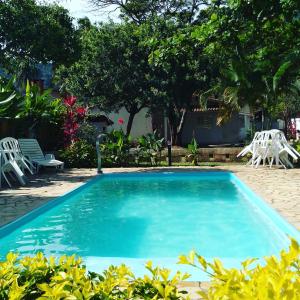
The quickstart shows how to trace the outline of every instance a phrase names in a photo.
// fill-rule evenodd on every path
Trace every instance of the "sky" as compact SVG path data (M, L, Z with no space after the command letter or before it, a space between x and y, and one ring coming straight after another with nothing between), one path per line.
M51 3L55 2L63 6L69 10L71 15L75 18L81 18L87 16L93 22L104 22L109 20L109 18L114 19L112 20L117 21L118 17L118 11L114 11L116 7L112 6L102 11L96 11L94 7L92 7L88 0L46 0L46 2Z

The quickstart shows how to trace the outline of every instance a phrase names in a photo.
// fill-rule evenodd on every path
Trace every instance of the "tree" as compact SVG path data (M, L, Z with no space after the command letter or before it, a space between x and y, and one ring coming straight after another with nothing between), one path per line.
M151 66L158 75L160 79L157 88L158 93L163 96L163 100L159 104L155 103L149 103L151 108L157 108L158 105L161 110L168 118L173 143L177 144L181 144L181 136L187 110L195 106L196 95L199 89L202 90L208 81L208 75L209 72L206 68L205 58L199 56L200 50L194 49L190 43L192 41L185 36L186 28L196 22L198 16L202 7L211 4L211 1L201 0L168 0L164 1L150 0L137 1L135 0L90 0L93 4L100 8L107 8L111 5L115 5L120 8L123 19L133 23L138 24L142 42L147 48L150 54L149 59ZM182 41L181 48L177 47L180 43Z
M82 26L82 46L85 52L80 61L67 70L64 82L69 89L82 95L82 99L95 99L104 107L117 109L126 102L127 108L134 113L140 106L159 107L168 117L174 143L180 143L180 136L187 110L192 109L198 102L205 103L209 98L220 99L219 122L227 120L233 112L239 111L246 103L254 110L261 109L274 113L285 101L285 108L291 107L287 97L296 98L295 85L300 73L300 33L299 0L279 0L263 1L249 0L215 1L135 0L90 0L101 8L114 4L121 8L124 24L118 25L123 34L116 34L116 30L108 31L91 29L89 24ZM144 96L137 96L133 88L128 89L131 80L135 86L144 86ZM139 74L141 80L127 75ZM155 92L156 98L144 97ZM134 98L134 106L128 106ZM149 55L149 66L145 54ZM298 104L292 104L295 111ZM140 66L138 71L134 66Z
M112 5L118 7L121 11L121 17L128 19L138 24L142 24L143 22L151 20L159 16L166 18L174 17L178 19L185 20L185 22L190 23L194 20L195 15L199 13L201 6L210 4L210 0L142 0L88 0L97 8L102 9L106 9L112 6Z
M208 89L212 70L207 63L207 59L200 48L194 48L188 34L189 26L180 29L172 19L167 22L158 17L155 24L153 21L143 24L141 28L145 28L143 35L146 36L147 31L149 36L145 38L145 42L151 50L149 58L151 63L158 72L161 78L159 89L164 96L164 102L161 104L167 117L171 134L172 143L179 145L181 144L181 137L187 111L188 111L198 106L198 95L200 92Z
M74 61L79 53L79 43L77 34L71 18L67 10L55 4L50 5L42 4L37 4L36 0L17 1L13 0L0 0L0 65L8 69L11 73L23 71L38 63L51 63L55 66L62 64L68 64Z
M68 68L62 67L57 74L57 79L62 85L62 89L77 96L79 100L85 103L90 107L94 107L106 112L117 111L124 106L129 114L129 116L126 133L130 133L133 121L136 114L143 108L151 106L158 99L157 90L155 87L158 80L148 62L148 57L147 48L141 45L141 37L137 30L137 26L133 24L111 24L97 26L84 26L81 31L82 53L80 59Z
M183 33L177 32L166 44L159 46L157 56L161 56L165 48L172 46L179 50L186 45L186 38L190 39L191 51L195 52L201 50L199 59L205 55L209 65L213 72L209 88L200 94L200 99L218 98L221 102L219 121L228 119L232 112L240 110L243 105L248 104L255 110L261 108L268 110L278 105L286 96L288 90L294 90L293 84L299 76L299 54L300 34L299 1L281 1L277 0L267 1L252 1L229 1L224 5L214 4L200 11L198 18L193 25L186 27L187 31L181 43L174 44L174 40L178 39Z

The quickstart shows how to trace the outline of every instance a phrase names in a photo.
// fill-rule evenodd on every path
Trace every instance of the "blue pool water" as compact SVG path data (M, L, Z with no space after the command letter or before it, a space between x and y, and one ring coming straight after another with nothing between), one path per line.
M241 260L251 257L261 257L277 253L289 243L287 235L298 235L295 229L287 223L261 201L241 182L231 173L213 173L150 173L116 174L100 176L80 189L60 198L20 220L0 229L0 256L2 260L8 251L16 251L23 255L31 255L39 251L49 255L76 254L83 257L89 268L97 271L110 264L124 262L131 266L140 276L143 271L142 266L146 260L151 259L159 265L180 269L174 265L179 254L186 254L193 249L207 258L219 257L229 266L236 266ZM198 275L194 275L193 279L199 279Z

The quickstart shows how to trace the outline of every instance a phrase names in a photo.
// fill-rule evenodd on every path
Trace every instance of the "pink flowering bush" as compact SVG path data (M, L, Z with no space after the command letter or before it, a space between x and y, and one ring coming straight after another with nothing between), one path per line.
M85 117L87 112L86 108L85 108L81 106L76 106L77 97L73 96L68 96L64 98L64 104L66 108L66 113L64 125L64 132L65 144L68 145L72 145L74 142L78 140L76 136L77 133L79 128L79 123L84 120Z
M290 121L288 124L288 137L294 139L296 139L296 123L294 121Z
M65 148L60 151L59 154L60 158L64 161L67 167L96 167L96 161L97 159L95 146L82 139L78 139L78 134L81 124L84 120L87 113L87 109L82 106L76 105L77 99L75 96L68 96L64 98L63 104L66 108L65 119L63 127L64 131L64 136Z

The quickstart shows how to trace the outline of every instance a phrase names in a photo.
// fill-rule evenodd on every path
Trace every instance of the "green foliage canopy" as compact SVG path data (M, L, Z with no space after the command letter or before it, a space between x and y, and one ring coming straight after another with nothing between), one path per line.
M23 1L7 0L0 0L0 65L6 68L11 72L19 73L29 68L33 65L40 62L45 63L53 63L54 65L67 64L77 59L79 52L78 36L68 11L62 7L56 4L39 4L34 0Z
M155 103L159 97L156 86L159 79L155 75L152 68L148 63L148 56L147 49L141 43L141 37L138 32L136 24L117 24L111 23L103 25L84 27L81 32L81 39L82 55L78 61L68 68L64 67L59 70L57 74L57 79L61 83L62 89L74 94L83 102L91 107L95 107L102 111L117 111L124 106L130 115L127 127L127 134L130 133L131 128L134 117L142 108L149 107Z
M120 9L121 13L121 18L131 21L138 24L141 24L146 21L152 20L159 16L166 19L173 18L180 19L184 22L192 22L194 18L199 12L201 6L210 4L210 0L142 0L89 0L93 5L101 9L107 9L112 5L116 6Z
M196 44L205 45L205 53L210 57L210 61L218 71L213 91L218 93L224 104L230 110L239 110L244 104L248 104L255 109L260 108L271 110L280 103L285 102L289 108L290 94L294 94L295 82L299 78L300 62L300 53L299 49L300 39L300 20L299 16L300 8L298 1L281 1L277 0L267 1L251 1L228 1L227 6L211 7L207 11L207 22L192 28L191 35Z

